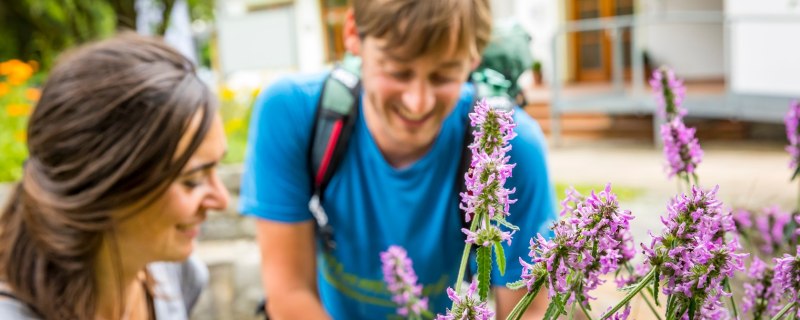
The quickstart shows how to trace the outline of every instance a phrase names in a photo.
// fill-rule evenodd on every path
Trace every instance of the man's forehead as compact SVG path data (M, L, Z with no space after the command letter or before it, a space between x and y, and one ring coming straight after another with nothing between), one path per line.
M422 54L415 57L406 57L402 48L390 48L385 45L386 41L382 39L372 38L372 44L376 50L382 54L383 60L388 60L399 63L412 63L419 60L434 60L440 68L458 68L470 61L470 54L465 50L457 51L453 43L445 50L428 50Z

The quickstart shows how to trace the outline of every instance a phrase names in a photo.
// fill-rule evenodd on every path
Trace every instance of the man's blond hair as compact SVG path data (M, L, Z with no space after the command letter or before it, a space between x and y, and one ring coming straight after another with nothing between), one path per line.
M456 53L467 53L474 58L478 58L489 41L491 36L492 21L489 0L352 0L356 24L360 38L371 37L385 40L384 49L394 58L407 61L429 54L443 54L454 47Z

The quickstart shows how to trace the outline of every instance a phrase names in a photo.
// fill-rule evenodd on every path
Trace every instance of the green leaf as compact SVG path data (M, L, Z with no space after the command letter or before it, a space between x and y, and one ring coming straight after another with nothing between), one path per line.
M689 302L688 311L689 320L694 320L696 309L696 301L693 297Z
M477 250L478 278L478 288L479 296L481 301L487 301L490 285L490 280L492 264L491 247L480 246Z
M510 223L506 220L503 218L496 218L492 220L494 220L500 224L501 225L511 230L516 231L520 230L519 227L516 226ZM498 217L500 215L498 215L494 217Z
M511 282L506 284L506 287L513 290L517 290L526 287L526 283L525 280L517 280L519 281Z
M504 251L504 249L501 242L495 242L494 247L495 248L496 260L499 271L501 275L505 275L506 265L506 259Z
M557 319L558 315L560 314L560 310L558 306L561 295L555 295L548 305L544 315L543 320Z

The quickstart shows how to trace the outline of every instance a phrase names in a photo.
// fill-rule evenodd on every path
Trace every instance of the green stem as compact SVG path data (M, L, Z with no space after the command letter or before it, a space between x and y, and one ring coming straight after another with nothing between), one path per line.
M580 302L577 302L579 305L581 309L587 318L589 320L593 320L593 319L589 313L587 309L586 311L584 304Z
M669 295L667 299L666 313L666 315L669 320L672 316L672 312L674 308L674 295Z
M568 316L568 320L574 320L575 303L573 303L570 309Z
M649 284L653 280L655 273L655 267L648 272L648 273L639 283L639 284L624 297L622 301L621 301L610 310L603 315L600 319L601 320L607 319L616 312L623 306L629 302L633 297Z
M456 279L455 290L456 294L460 295L460 289L469 257L471 248L471 243L466 242L465 245L460 264L458 276ZM476 212L470 226L470 231L474 232L477 227L480 216ZM452 307L455 308L455 301Z
M662 320L662 319L658 312L650 301L647 297L647 295L645 294L640 293L640 294L642 298L646 303L651 311L652 311L654 315L658 320ZM650 291L646 290L644 291L648 292Z
M781 309L779 313L774 316L771 320L778 320L783 317L784 314L795 306L795 302L793 302L788 304L782 309Z
M530 291L528 291L508 315L507 320L516 320L520 319L522 315L527 309L538 294L545 281L545 277L541 277L535 281Z
M731 293L731 296L729 297L732 308L733 309L734 319L739 319L739 314L737 306L733 297L729 279L727 277L724 281L724 286L726 290L730 293Z

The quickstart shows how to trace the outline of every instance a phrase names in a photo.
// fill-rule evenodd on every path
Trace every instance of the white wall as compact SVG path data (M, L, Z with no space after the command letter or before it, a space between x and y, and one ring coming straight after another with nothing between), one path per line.
M282 6L270 9L247 12L244 2L235 0L223 1L217 12L217 20L219 44L218 43L220 62L224 77L234 72L255 70L296 68L298 64L294 11L294 5Z
M533 58L542 62L543 70L546 79L551 79L551 67L553 58L551 46L553 35L556 29L563 20L564 16L559 5L564 0L506 0L512 2L513 11L506 17L516 19L527 30L532 37L531 48ZM560 47L559 59L561 58L561 67L565 66L566 60L561 57L566 57L566 52ZM564 75L564 69L560 72Z
M722 79L725 75L724 46L724 34L722 22L713 24L690 24L686 23L674 24L666 24L654 23L640 30L640 35L643 42L643 46L657 65L666 65L672 68L685 79ZM652 21L656 21L659 15L681 12L721 12L723 8L723 0L642 0L639 4L640 13L652 16Z
M320 1L316 0L295 0L295 9L296 33L298 69L303 72L312 72L321 70L325 68L325 54L323 30L319 7Z
M800 6L793 4L791 0L760 0L756 2L749 0L726 0L726 14L731 22L731 73L730 78L731 88L734 93L763 95L800 96L800 47Z

